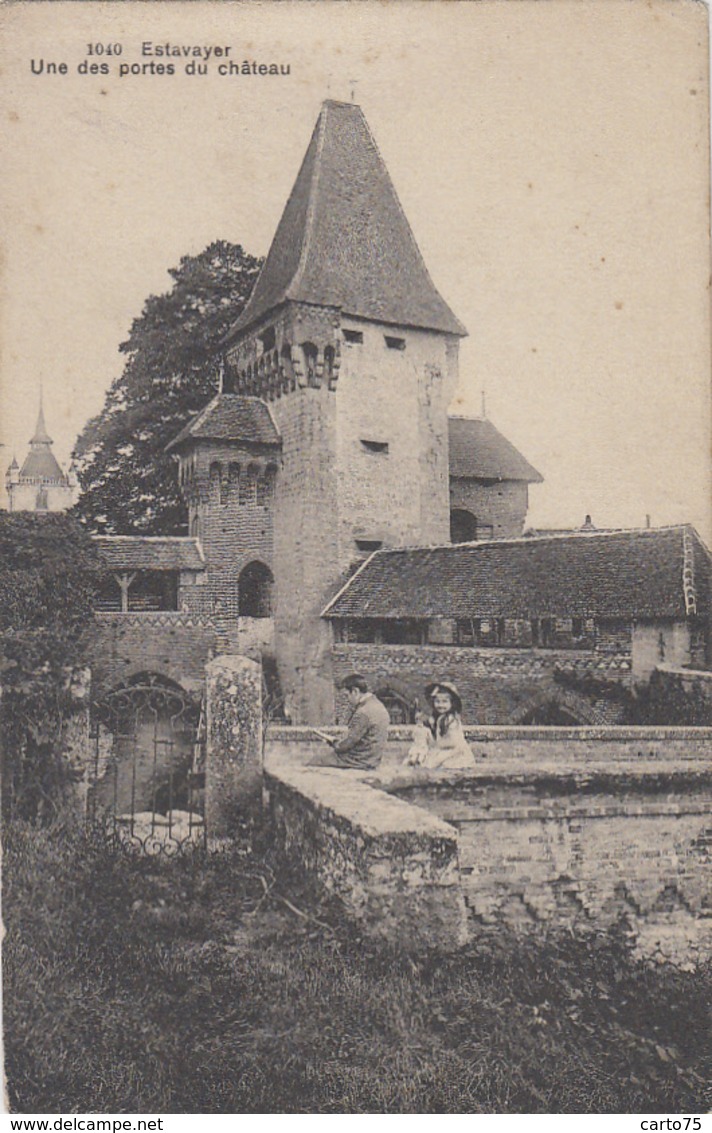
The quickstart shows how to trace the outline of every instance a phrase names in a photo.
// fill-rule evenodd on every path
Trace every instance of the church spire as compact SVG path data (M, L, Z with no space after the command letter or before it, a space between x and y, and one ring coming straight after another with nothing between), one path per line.
M230 332L229 339L249 327L287 300L340 309L346 314L393 325L422 328L459 336L467 334L432 282L389 175L359 105L328 100L323 105L308 148L251 299Z

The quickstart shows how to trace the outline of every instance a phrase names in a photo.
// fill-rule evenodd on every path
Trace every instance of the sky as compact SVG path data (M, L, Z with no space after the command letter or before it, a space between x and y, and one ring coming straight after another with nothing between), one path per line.
M470 333L462 345L456 412L480 414L484 389L487 415L545 477L530 493L529 524L540 527L578 526L588 512L601 527L690 522L712 543L710 472L709 148L707 9L692 0L486 0L476 3L201 3L46 3L6 4L0 13L0 73L5 92L0 141L8 158L0 172L3 207L0 354L0 458L22 460L34 427L40 386L56 454L65 462L86 419L100 411L107 388L122 369L118 349L148 295L169 288L168 269L219 237L265 255L299 167L324 98L354 99L362 106L435 283ZM141 44L166 44L230 46L229 59L290 65L289 76L219 75L214 55L207 75L186 75L184 59L172 59L177 74L118 75L118 66L166 63ZM121 44L121 56L87 56L88 44ZM81 62L109 64L109 75L76 73ZM48 72L51 63L67 63L67 74Z

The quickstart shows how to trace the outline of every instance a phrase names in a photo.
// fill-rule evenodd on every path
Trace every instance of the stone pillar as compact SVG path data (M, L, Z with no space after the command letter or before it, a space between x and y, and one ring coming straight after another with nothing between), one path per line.
M261 701L262 673L260 664L243 656L222 655L209 662L206 668L206 721L207 725L205 819L209 839L228 837L235 832L238 819L257 812L261 805L261 795L263 762Z

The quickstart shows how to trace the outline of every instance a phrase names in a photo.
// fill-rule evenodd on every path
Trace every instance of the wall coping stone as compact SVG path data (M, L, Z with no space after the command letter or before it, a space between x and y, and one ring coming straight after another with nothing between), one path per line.
M617 726L609 725L558 727L503 725L464 725L464 732L468 739L476 743L504 740L543 740L555 743L566 741L589 741L598 740L623 743L633 741L642 743L666 740L708 740L712 746L712 726L679 727L675 726ZM267 732L268 740L299 743L312 742L316 739L313 729L308 727L270 723ZM390 726L388 732L389 742L412 741L414 730L412 726ZM319 729L334 738L345 735L346 728L327 725Z
M416 838L423 836L441 839L457 844L457 832L454 827L424 810L383 791L380 785L364 782L364 773L334 768L306 768L280 762L271 763L265 774L268 788L270 778L275 779L301 794L318 807L330 811L335 817L344 819L370 837L411 834Z
M712 671L708 670L700 670L682 667L658 665L655 671L668 675L678 676L684 678L712 682Z
M426 789L435 793L441 789L447 792L469 788L475 790L489 786L556 788L555 794L629 792L637 790L659 796L665 790L671 793L698 792L701 787L712 788L712 766L699 770L680 769L677 763L637 762L628 764L602 763L577 769L556 764L542 764L532 769L521 770L521 766L488 768L480 767L452 770L438 770L399 767L379 773L368 772L364 781L387 792ZM702 802L703 812L712 809L712 797ZM542 805L550 805L550 796L542 799Z

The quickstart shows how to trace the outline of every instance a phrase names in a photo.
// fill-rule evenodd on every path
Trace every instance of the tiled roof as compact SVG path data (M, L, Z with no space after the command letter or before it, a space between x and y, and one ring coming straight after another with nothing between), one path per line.
M499 541L375 552L323 612L326 617L391 618L470 617L533 617L684 618L690 606L686 597L691 565L697 614L705 616L710 612L710 555L692 527L678 527Z
M167 452L192 439L223 441L242 441L246 443L277 446L281 443L279 435L267 404L259 398L222 393L216 396L167 446Z
M499 481L519 480L531 483L542 482L543 477L501 433L487 419L452 416L449 420L449 474L455 477Z
M20 473L20 479L49 481L66 484L67 479L50 448L53 442L46 429L42 403L40 403L37 421L34 434L30 442L31 448L22 466Z
M177 570L200 571L205 570L205 562L200 544L196 539L188 537L142 536L104 536L98 535L93 537L108 568L114 571L149 570Z
M228 339L288 299L342 309L346 314L398 325L426 328L461 336L467 332L434 287L385 166L359 106L329 100L324 103L303 162L250 301L230 331Z
M50 448L48 443L42 443L31 449L26 458L20 471L20 479L41 480L66 483L66 477Z

